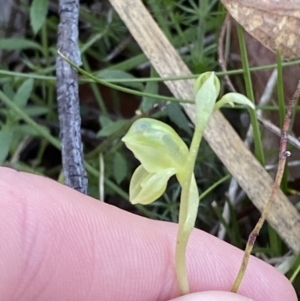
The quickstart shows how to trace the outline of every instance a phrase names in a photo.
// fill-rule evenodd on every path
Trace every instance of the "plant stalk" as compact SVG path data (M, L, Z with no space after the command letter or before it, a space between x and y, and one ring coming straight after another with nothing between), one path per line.
M196 159L198 152L200 143L203 136L204 129L200 129L196 126L190 148L185 171L183 176L178 179L182 187L182 190L180 203L179 226L177 237L177 242L175 256L176 271L179 285L182 295L189 293L188 277L187 276L185 254L189 237L194 227L197 215L199 203L199 198L197 184L193 173Z

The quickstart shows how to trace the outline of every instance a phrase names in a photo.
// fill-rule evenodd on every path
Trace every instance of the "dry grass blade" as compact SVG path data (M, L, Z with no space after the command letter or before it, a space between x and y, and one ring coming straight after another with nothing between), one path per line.
M300 22L300 0L285 0L281 1L275 0L220 0L224 5L235 20L243 26L248 32L265 46L275 52L279 50L284 58L288 60L298 58L300 57L300 36L299 32Z

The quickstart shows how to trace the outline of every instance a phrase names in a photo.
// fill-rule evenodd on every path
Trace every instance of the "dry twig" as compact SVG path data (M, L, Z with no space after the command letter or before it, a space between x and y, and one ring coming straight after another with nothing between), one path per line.
M59 110L60 133L62 148L62 162L65 179L65 183L69 186L83 193L87 194L87 177L83 162L83 155L80 126L81 126L81 121L79 109L78 80L78 76L77 71L72 68L60 55L57 55L56 64L56 76L57 98ZM78 37L78 26L79 4L79 0L59 0L59 6L60 22L58 30L58 38L57 47L63 54L78 65L81 64L79 47L77 43Z
M255 227L250 234L248 240L244 254L241 266L231 291L233 292L237 292L242 280L246 270L251 253L255 243L257 237L271 209L271 207L275 199L276 192L279 189L283 174L286 161L286 158L292 154L286 150L287 146L287 134L289 130L292 115L294 106L300 95L300 81L299 81L295 92L293 96L289 102L286 114L281 135L279 153L279 159L277 171L274 183L271 191L270 196L265 206L260 218Z

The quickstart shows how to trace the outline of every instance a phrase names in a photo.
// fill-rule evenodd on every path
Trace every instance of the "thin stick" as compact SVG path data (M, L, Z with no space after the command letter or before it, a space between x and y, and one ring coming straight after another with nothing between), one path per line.
M79 110L78 79L78 73L59 55L57 55L56 64L56 76L57 98L59 110L60 133L62 148L62 162L65 179L65 183L69 186L83 193L87 194L87 175L83 163L83 155L80 126L81 126L81 120ZM78 46L78 27L79 5L79 0L59 0L59 6L60 22L58 30L58 38L57 45L58 49L64 53L70 60L74 61L77 65L81 64L79 47Z
M236 90L231 81L227 73L227 68L226 64L227 58L224 52L224 42L226 33L230 25L230 14L227 13L227 14L224 21L222 26L221 29L218 42L218 58L220 66L222 70L225 74L224 76L225 82L230 90L233 92L236 92Z
M272 188L270 196L265 206L260 218L257 223L255 227L250 234L248 240L244 254L241 266L231 291L233 292L237 292L242 280L245 273L252 250L257 237L267 217L273 203L275 199L275 195L280 186L282 178L287 157L292 154L286 150L287 146L287 135L290 125L294 106L300 95L300 81L299 81L295 92L293 96L289 102L287 110L284 121L283 128L281 134L279 153L279 160L278 165L277 172L274 184Z
M269 121L258 116L259 123L260 121L264 127L273 133L278 136L281 136L281 133L280 128L279 128L275 125ZM288 142L292 145L298 149L300 149L300 141L292 135L288 134L287 137Z

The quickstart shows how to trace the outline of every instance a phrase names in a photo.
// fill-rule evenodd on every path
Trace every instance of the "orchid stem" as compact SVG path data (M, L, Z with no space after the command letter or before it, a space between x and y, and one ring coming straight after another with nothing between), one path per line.
M179 226L177 237L177 242L175 255L176 271L180 289L182 295L189 293L189 287L186 266L185 254L189 237L194 227L197 215L199 203L199 198L197 184L193 173L197 155L198 154L199 146L203 136L204 129L200 129L196 126L189 151L189 155L187 161L185 173L180 181L182 188L181 198L180 203Z

